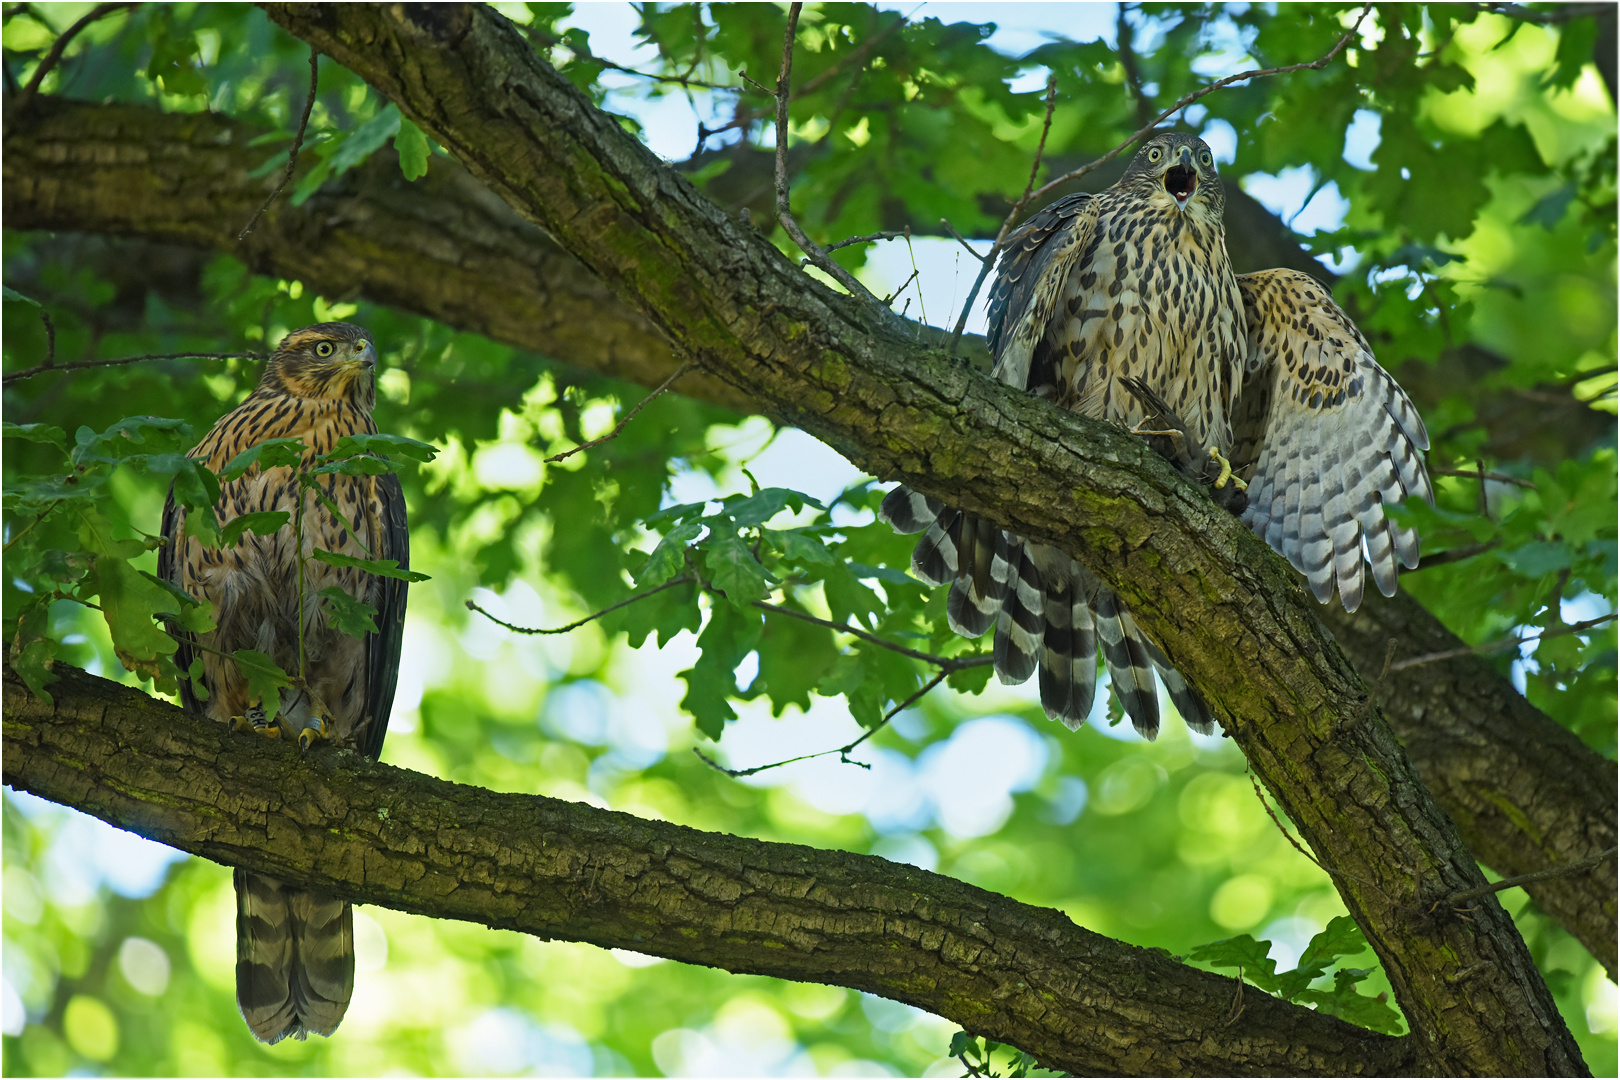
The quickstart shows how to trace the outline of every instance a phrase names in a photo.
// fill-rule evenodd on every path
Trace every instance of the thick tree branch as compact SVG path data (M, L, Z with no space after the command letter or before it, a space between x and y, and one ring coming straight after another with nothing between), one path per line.
M216 116L167 114L139 107L64 102L42 97L6 130L3 191L5 220L11 227L80 230L177 242L234 253L263 273L298 278L328 296L362 295L593 370L656 387L680 366L666 340L538 228L520 218L455 164L434 158L427 178L407 184L386 150L296 208L284 203L243 245L234 239L243 217L261 202L271 182L248 177L264 153L246 146L260 131ZM1380 696L1397 736L1477 857L1506 876L1562 864L1615 843L1616 767L1529 703L1485 662L1472 658L1386 675ZM1401 658L1455 648L1461 643L1404 594L1389 602L1373 595L1355 617L1332 605L1317 610L1366 679L1378 678L1391 637ZM1529 892L1614 972L1616 917L1613 889L1591 878L1547 881ZM681 392L751 413L758 401L712 376L694 373L682 379ZM723 180L743 171L768 179L769 155L757 152L734 165ZM1255 267L1285 251L1275 243L1252 254ZM1232 232L1233 238L1271 235L1252 223Z
M1382 962L1431 1070L1448 1073L1581 1074L1581 1056L1512 922L1491 896L1480 901L1469 920L1423 914L1436 898L1484 883L1452 823L1429 796L1351 665L1325 630L1286 564L1138 441L996 384L894 335L861 306L807 279L781 253L705 199L533 53L510 23L488 8L268 5L271 18L366 79L520 213L538 223L705 369L757 398L768 416L803 427L878 476L895 477L1029 537L1054 543L1097 571L1199 688L1326 867Z
M1389 1038L1255 992L1238 1022L1227 1025L1232 981L1078 928L1063 913L1022 904L946 877L874 857L709 833L553 799L460 786L325 748L302 756L289 744L232 735L135 689L62 667L55 709L32 697L9 667L4 672L4 782L194 854L324 888L360 902L745 972L846 986L910 1003L1032 1052L1048 1067L1081 1075L1180 1074L1402 1075L1414 1070L1414 1040Z

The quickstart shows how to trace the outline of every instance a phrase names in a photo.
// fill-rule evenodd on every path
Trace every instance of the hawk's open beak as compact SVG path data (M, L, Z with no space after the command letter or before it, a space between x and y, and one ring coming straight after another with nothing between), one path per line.
M1184 207L1196 190L1198 183L1198 174L1192 162L1192 153L1190 148L1183 146L1180 150L1178 162L1167 169L1164 175L1164 184L1167 191L1176 199L1178 206Z

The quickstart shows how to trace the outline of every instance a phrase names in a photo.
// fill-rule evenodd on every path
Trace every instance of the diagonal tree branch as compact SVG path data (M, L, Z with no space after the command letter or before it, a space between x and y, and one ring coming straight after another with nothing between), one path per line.
M246 145L261 131L208 114L166 114L142 107L66 102L44 96L6 129L3 194L5 221L12 228L82 230L181 243L236 254L262 273L299 279L326 296L363 295L586 368L655 387L681 364L652 326L535 226L520 219L456 164L435 158L426 178L407 184L387 151L316 193L301 208L284 205L241 246L234 241L242 219L262 201L271 183L248 177L264 153ZM1378 694L1395 733L1476 856L1503 875L1514 876L1570 862L1613 845L1616 835L1616 767L1533 706L1484 660L1461 658L1385 675ZM1378 679L1392 638L1400 658L1458 649L1461 643L1414 600L1402 593L1390 601L1372 594L1353 617L1335 605L1316 610L1366 680ZM1529 885L1531 894L1615 973L1616 907L1613 887L1590 877ZM752 413L757 399L713 377L694 372L681 379L680 392ZM1232 230L1234 237L1259 235L1251 225ZM983 353L982 339L963 340Z
M513 207L540 225L705 369L757 398L768 416L803 427L876 475L894 478L1080 558L1114 590L1213 706L1262 779L1333 875L1342 897L1382 962L1424 1055L1424 1067L1443 1072L1582 1073L1585 1065L1521 939L1494 897L1483 898L1469 921L1417 914L1437 897L1485 884L1453 825L1429 795L1348 661L1329 636L1286 564L1138 441L982 378L894 334L864 307L807 279L781 253L712 205L530 51L512 25L488 8L269 4L270 18L365 78Z
M1226 1025L1232 981L1078 928L1062 912L1032 907L955 880L875 857L709 833L569 802L457 785L325 748L302 757L290 744L233 735L134 689L62 666L55 709L32 697L8 666L4 673L4 782L14 788L79 807L112 824L205 857L333 891L359 902L757 974L852 987L916 1005L1036 1054L1045 1066L1078 1074L1208 1074L1243 1067L1257 1074L1410 1075L1416 1060L1413 1039L1392 1039L1256 992L1238 1022Z

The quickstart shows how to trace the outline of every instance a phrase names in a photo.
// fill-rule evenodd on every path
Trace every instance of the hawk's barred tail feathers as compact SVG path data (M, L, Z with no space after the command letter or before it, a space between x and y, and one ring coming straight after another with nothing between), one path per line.
M1153 672L1157 671L1176 707L1194 730L1211 734L1217 727L1206 705L1118 603L1117 597L1079 564L1043 545L1031 545L991 524L899 486L884 498L878 516L902 534L924 533L912 556L912 573L930 585L950 584L946 614L954 632L975 639L994 626L993 662L998 681L1008 685L1022 684L1038 671L1041 700L1046 715L1075 731L1085 722L1095 701L1099 644L1116 694L1137 730L1151 740L1158 732L1160 717Z
M353 994L355 961L352 907L348 903L313 891L286 885L274 878L238 868L233 875L237 901L237 1001L243 1017L256 1037L271 1045L289 1036L302 1041L310 1032L328 1037L339 1027Z

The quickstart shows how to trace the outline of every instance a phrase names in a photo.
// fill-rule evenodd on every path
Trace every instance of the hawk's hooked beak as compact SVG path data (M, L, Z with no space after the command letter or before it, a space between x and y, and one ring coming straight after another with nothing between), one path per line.
M363 369L370 370L376 367L378 359L377 353L372 342L366 340L362 349L356 356L355 363Z
M1166 189L1176 200L1178 207L1185 207L1198 185L1198 173L1193 164L1192 148L1185 146L1180 148L1177 162L1165 170L1164 183Z

